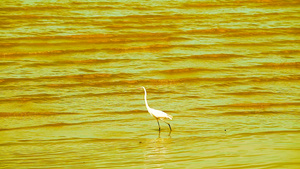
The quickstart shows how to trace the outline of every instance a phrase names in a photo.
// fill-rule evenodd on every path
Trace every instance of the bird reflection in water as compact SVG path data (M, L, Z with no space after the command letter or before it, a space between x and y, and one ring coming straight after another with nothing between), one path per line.
M169 152L172 140L171 139L171 130L169 133L167 137L163 134L162 135L160 129L158 132L158 137L156 138L150 139L145 142L146 148L145 154L144 155L146 168L165 168L166 162L170 159L169 154Z
M161 130L158 130L158 138L160 138ZM168 135L169 137L170 138L171 138L171 134L172 130L170 130Z

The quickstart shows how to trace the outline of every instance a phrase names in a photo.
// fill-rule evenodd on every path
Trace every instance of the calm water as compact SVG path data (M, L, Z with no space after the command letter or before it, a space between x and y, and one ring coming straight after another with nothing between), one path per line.
M0 6L0 168L300 168L300 162L300 96L300 47L299 38L300 30L299 1L254 0L242 1L140 1L75 1L1 0ZM170 134L168 126L162 122L162 132L158 131L156 120L147 113L143 98L144 94L141 85L147 88L149 106L166 112L175 117L170 121L174 131Z

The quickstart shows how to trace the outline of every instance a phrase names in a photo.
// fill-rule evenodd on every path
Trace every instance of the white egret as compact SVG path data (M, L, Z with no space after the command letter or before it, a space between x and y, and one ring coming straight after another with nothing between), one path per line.
M147 93L145 87L141 87L143 88L145 92L145 96L144 96L146 107L148 111L150 114L151 115L155 118L156 118L159 128L160 131L160 127L159 120L161 120L167 124L169 125L170 131L172 131L170 124L168 122L164 121L164 119L168 119L172 120L173 117L162 111L151 108L148 106L147 99L146 100Z

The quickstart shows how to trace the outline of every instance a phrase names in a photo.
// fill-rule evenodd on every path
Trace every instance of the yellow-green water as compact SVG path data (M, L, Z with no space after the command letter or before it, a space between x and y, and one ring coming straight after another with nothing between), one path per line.
M101 1L20 1L2 0L0 6L0 168L300 168L300 110L299 92L300 84L299 1L254 0L242 1ZM149 106L166 112L174 117L171 123L173 130L170 134L167 124L161 123L162 129L160 133L155 119L149 115L144 104L142 85L147 88Z

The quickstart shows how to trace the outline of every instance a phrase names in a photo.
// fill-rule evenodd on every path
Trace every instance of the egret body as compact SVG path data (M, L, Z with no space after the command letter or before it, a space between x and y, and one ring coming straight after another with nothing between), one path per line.
M161 120L167 124L168 124L168 125L170 129L171 132L172 130L170 124L167 122L163 120L168 119L172 120L173 117L162 111L151 108L148 105L147 100L146 96L147 98L147 93L145 87L141 87L144 89L145 95L144 97L146 106L147 109L150 114L151 115L156 119L159 127L159 131L160 129L159 119L160 120Z

